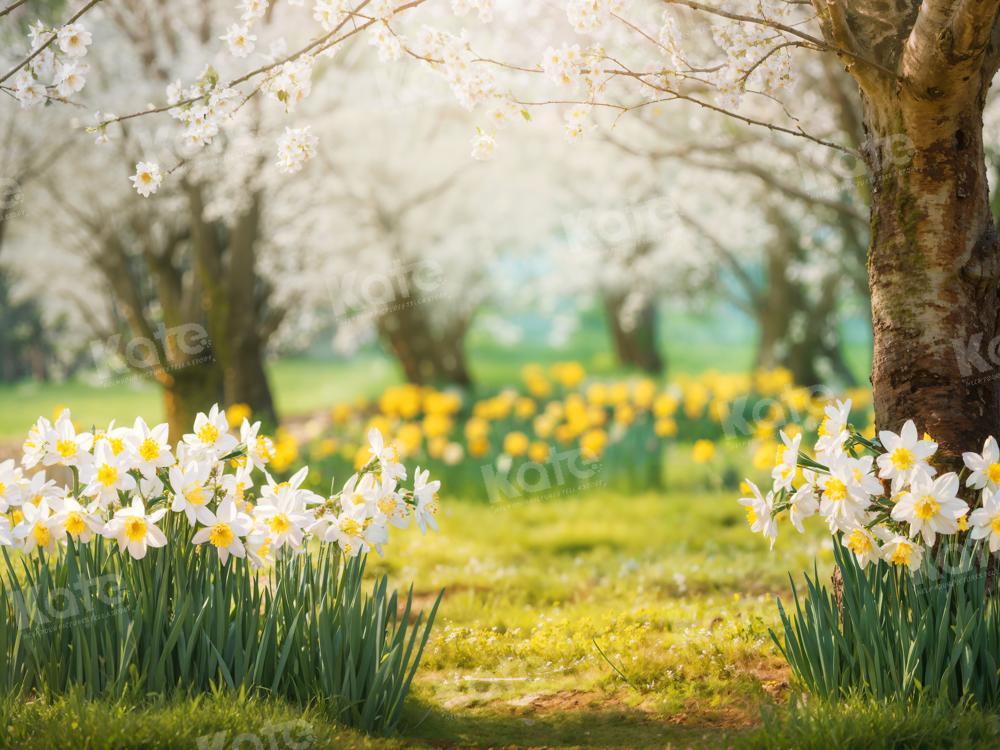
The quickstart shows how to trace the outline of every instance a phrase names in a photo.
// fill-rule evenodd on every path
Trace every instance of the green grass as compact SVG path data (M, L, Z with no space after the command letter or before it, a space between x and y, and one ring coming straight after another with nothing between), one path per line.
M417 607L429 607L440 588L447 589L398 737L371 739L339 728L325 715L277 700L253 701L227 696L152 702L138 708L73 698L0 706L0 730L6 731L5 746L31 748L196 747L198 738L224 739L293 721L312 732L313 746L353 749L535 747L581 748L746 747L912 747L997 746L997 718L974 712L913 711L873 706L787 705L792 693L788 671L768 638L768 628L778 624L773 596L788 594L787 573L805 570L817 556L821 570L832 568L832 554L818 527L813 535L799 536L784 525L775 553L749 532L731 492L696 488L708 477L699 469L677 479L687 490L628 498L598 490L586 496L495 506L449 501L442 510L440 534L423 536L415 529L396 533L384 559L371 559L372 572L386 572L398 584L414 581ZM686 466L678 453L671 462L675 472Z
M662 747L666 740L687 744L753 724L760 706L784 680L782 667L767 639L767 625L774 622L771 594L783 590L784 565L805 566L815 546L811 539L787 546L785 557L768 556L762 543L744 530L741 511L729 495L702 492L671 497L648 495L630 499L599 492L586 497L494 507L453 502L442 510L440 534L423 536L414 529L397 534L385 559L371 559L372 572L387 572L396 583L416 582L415 601L427 608L441 587L447 590L402 729L406 747L499 746ZM263 716L297 717L296 709L281 703L243 707L210 700L192 707L190 722L180 722L185 703L159 703L139 711L76 700L50 706L40 702L7 708L17 747L34 730L55 738L76 722L73 744L99 747L160 746L227 729L242 732L259 725ZM322 717L306 712L307 720L342 738ZM598 652L594 640L629 680L623 680ZM117 727L106 739L101 734L102 717ZM371 747L399 747L380 741Z

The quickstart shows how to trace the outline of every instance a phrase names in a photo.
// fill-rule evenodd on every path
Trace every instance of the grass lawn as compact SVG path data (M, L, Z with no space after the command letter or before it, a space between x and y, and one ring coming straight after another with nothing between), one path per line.
M771 594L784 589L784 568L805 566L817 544L803 540L775 556L745 531L742 512L729 495L700 493L671 497L647 495L630 499L598 492L585 497L498 507L450 501L442 511L440 534L423 536L415 529L397 533L385 559L372 559L372 569L389 572L400 584L415 581L417 601L429 606L440 587L447 592L416 684L403 746L452 747L660 747L670 741L684 743L720 739L758 723L760 706L784 695L787 677L767 638L767 624L774 622ZM152 746L181 731L189 739L229 729L238 734L260 724L253 703L240 710L210 700L191 707L193 720L181 721L186 706L176 703L143 712L125 712L116 707L73 701L61 704L60 734L81 747L98 741L106 713L138 729L110 735L119 745ZM16 728L16 745L30 747L30 734L48 723L42 718L50 706L11 707L7 724ZM301 713L287 706L268 704L269 723L300 718ZM330 730L320 717L305 715L317 732ZM598 651L598 645L628 680L618 675Z
M789 709L789 676L766 631L776 623L773 595L787 593L787 571L802 571L817 555L823 567L833 559L821 536L784 535L775 554L745 528L743 514L730 493L691 489L665 495L649 494L628 498L603 492L542 502L495 506L451 501L443 507L440 534L421 536L415 529L397 533L385 559L372 559L372 568L388 572L399 584L415 581L417 601L427 607L440 587L447 590L399 737L373 739L337 727L317 713L279 702L242 699L226 695L158 703L137 709L76 699L0 706L0 728L6 728L5 746L22 748L313 747L362 748L523 748L802 747L996 747L1000 742L997 718L964 712L932 713L859 705ZM282 743L281 736L312 744Z

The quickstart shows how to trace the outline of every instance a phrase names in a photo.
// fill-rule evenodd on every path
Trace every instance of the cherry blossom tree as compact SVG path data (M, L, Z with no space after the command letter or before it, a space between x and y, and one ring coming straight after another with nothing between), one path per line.
M656 103L691 103L750 128L761 128L865 160L871 189L871 242L868 262L874 336L873 386L879 427L897 429L906 417L915 417L940 443L945 460L957 463L961 451L978 444L999 425L998 395L993 379L968 378L969 368L985 362L981 349L999 335L996 308L1000 261L990 204L983 138L983 113L1000 54L995 38L999 0L926 0L921 3L886 3L881 0L813 0L809 3L757 0L749 8L725 1L669 0L627 3L622 0L567 0L561 28L546 3L459 0L455 2L365 0L324 3L313 11L320 30L278 59L221 77L171 103L132 111L125 119L182 111L213 97L266 94L292 105L308 93L308 76L320 55L344 48L355 36L364 35L386 61L409 57L441 76L465 106L485 113L472 150L480 158L502 150L502 140L491 125L492 113L559 107L567 134L578 138L591 129L597 111L623 116ZM816 98L804 102L784 95L787 84L813 54L841 63L858 87L849 95L860 111L864 141L859 149L814 131ZM0 79L23 103L51 97L51 85L27 60ZM242 21L225 42L238 56L268 13L264 0L246 0ZM714 48L708 56L701 40L689 51L679 30L691 15L707 19ZM52 85L74 94L79 81L62 68ZM449 7L474 31L466 33L442 18ZM79 50L83 35L63 32L66 49ZM158 170L136 173L147 189L157 184ZM549 42L545 50L529 50L542 36ZM97 128L125 121L121 118L106 118ZM496 15L497 27L481 29ZM295 154L311 152L295 142ZM12 85L12 75L31 70ZM522 45L510 44L522 32Z

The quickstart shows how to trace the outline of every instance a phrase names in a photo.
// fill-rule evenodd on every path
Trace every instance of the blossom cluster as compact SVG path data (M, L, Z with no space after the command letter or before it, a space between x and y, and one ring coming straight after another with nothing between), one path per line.
M51 553L66 542L87 543L98 536L113 540L135 559L145 558L148 549L167 546L169 534L175 542L211 546L223 565L231 556L245 558L256 567L267 565L284 549L301 552L310 539L336 544L349 556L383 550L391 527L405 528L413 517L423 532L436 527L438 481L429 481L428 472L416 468L412 490L401 487L408 471L397 459L395 448L375 428L369 432L369 461L334 494L326 498L304 487L308 468L303 468L286 481L275 481L266 468L275 451L271 440L260 433L260 424L243 420L238 437L231 433L226 414L214 405L208 413L198 413L192 431L174 446L169 445L167 424L150 427L139 417L131 428L111 425L104 431L80 432L65 409L54 422L40 417L24 442L20 467L11 459L0 464L0 546L15 546L28 554L39 549ZM73 476L72 486L61 486L45 475L48 467L60 467Z
M613 15L621 13L624 7L624 0L567 0L567 17L574 30L582 34L591 34L601 30Z
M299 128L285 128L285 132L278 140L277 164L280 171L290 174L300 171L306 162L314 156L318 138L310 132L310 126Z
M861 566L880 560L916 571L928 550L940 539L968 532L974 540L987 540L990 551L1000 550L1000 447L994 437L987 438L981 453L964 452L962 472L939 473L932 461L939 445L927 434L920 435L913 420L907 420L899 433L882 430L876 439L867 439L848 422L851 400L827 406L812 456L802 450L800 433L792 437L781 431L781 443L772 473L773 485L766 494L747 479L748 496L740 499L752 530L764 535L774 546L779 521L786 513L791 524L801 534L804 519L818 514L841 543L853 553ZM961 497L963 478L966 493L978 494L978 502L969 503Z
M791 79L791 57L789 53L788 40L771 26L738 22L712 24L712 36L719 50L725 50L726 60L718 68L712 79L721 105L733 108L737 107L748 86L751 82L762 91L773 94L785 87ZM779 25L790 23L790 11L788 4L760 3L758 9L764 19Z
M43 103L54 96L66 99L84 88L89 67L83 61L92 42L91 35L81 23L71 23L54 29L39 21L29 27L30 48L33 56L13 77L14 94L23 109Z

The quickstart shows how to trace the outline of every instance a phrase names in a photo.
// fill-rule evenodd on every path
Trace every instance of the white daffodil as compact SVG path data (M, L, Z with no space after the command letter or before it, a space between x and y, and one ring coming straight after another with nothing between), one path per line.
M783 430L779 432L783 445L778 451L777 462L772 471L773 489L775 493L791 488L795 478L802 435L798 434L793 438L789 438Z
M341 504L353 512L357 511L366 516L372 515L375 511L379 493L380 485L378 480L374 474L368 473L362 475L354 474L346 481L340 493Z
M828 405L825 409L825 415L818 429L818 439L815 446L817 455L823 459L828 459L843 455L843 446L849 435L847 426L852 403L850 399L845 402L837 400L835 405Z
M881 549L878 541L872 533L862 526L859 526L842 535L841 540L842 544L852 552L860 565L864 567L881 559Z
M254 468L261 469L273 458L274 452L273 442L268 437L259 435L261 425L259 421L251 425L245 417L240 430L240 437L239 442L245 445L247 451L246 458Z
M49 430L46 436L46 450L42 461L46 466L55 464L78 467L88 462L90 458L89 451L93 443L93 436L88 432L77 433L73 424L69 410L63 410L59 417Z
M323 534L324 541L337 543L348 556L354 557L361 553L368 551L369 546L365 539L365 527L367 519L363 506L353 506L347 505L335 519L328 524Z
M752 497L739 498L738 502L745 507L748 524L754 533L760 533L770 541L771 548L773 549L777 534L777 522L773 515L774 497L772 492L763 497L756 484L748 480L746 483L752 491Z
M86 496L95 498L105 507L118 500L118 492L129 492L136 489L136 481L129 473L127 455L123 452L115 456L113 446L105 439L96 444L93 461L85 465L81 472L81 481L87 483L82 492Z
M168 440L168 423L163 423L150 428L140 416L135 421L133 428L127 435L126 440L127 447L132 457L134 465L145 477L153 477L159 469L167 468L173 466L175 462Z
M971 524L971 535L973 539L988 539L989 551L996 552L1000 547L1000 492L993 490L985 489L982 496L982 507L978 508L971 513L969 517Z
M85 543L90 541L96 534L100 534L105 524L99 516L100 506L96 500L85 507L69 494L52 502L53 520L59 524L71 538Z
M911 571L917 571L921 565L924 549L920 544L902 535L897 535L891 537L881 548L881 556L883 560L897 566L905 566Z
M246 558L254 568L262 568L274 561L274 551L268 527L255 526L244 540L244 546L246 553Z
M209 414L201 413L197 414L194 425L194 432L183 436L183 441L192 451L218 458L230 453L237 447L238 442L234 436L229 433L228 422L224 411L216 404L211 407Z
M819 506L815 481L815 474L794 492L790 498L789 519L795 529L800 533L804 533L803 520L816 514ZM803 473L808 475L814 474L806 469Z
M306 528L313 520L296 494L292 493L283 494L275 503L258 504L254 509L253 516L258 529L266 529L266 536L270 541L271 549L276 551L286 545L296 549L301 548Z
M134 498L131 505L119 509L103 531L103 535L117 541L120 549L127 550L134 559L142 559L146 556L148 547L159 548L167 545L167 538L155 524L167 513L167 508L160 508L148 514L141 499Z
M987 488L994 490L1000 488L1000 447L993 436L989 436L984 443L982 454L967 452L963 453L963 461L971 473L966 479L966 485L974 489L982 489Z
M397 528L406 528L409 524L409 510L406 503L397 490L397 486L395 480L379 483L374 504L375 508L374 516L379 524L387 524ZM415 484L420 481L419 467L415 476Z
M9 459L0 463L0 513L6 513L10 507L20 505L23 500L21 485L22 476L14 461Z
M140 476L138 484L141 497L145 500L156 499L164 494L164 483L155 475L153 476Z
M215 513L209 511L203 527L196 532L192 540L194 544L210 543L215 548L221 563L226 564L230 555L241 558L247 556L243 540L253 528L253 519L248 515L238 511L235 504L230 498L221 503Z
M958 530L958 519L968 513L968 505L956 496L960 486L958 476L953 473L947 473L935 479L920 472L914 478L909 488L892 508L891 517L895 520L909 523L911 537L920 534L927 545L933 545L937 534L955 534Z
M414 516L421 532L425 533L428 526L435 531L439 530L434 517L439 509L437 498L437 493L441 485L440 481L436 480L428 482L429 470L421 471L418 465L414 477L414 499L416 503L414 510Z
M920 438L913 420L907 420L899 434L888 431L879 431L879 439L886 452L878 457L879 477L891 480L892 491L897 492L919 472L933 477L936 471L927 461L937 451L937 444L933 441Z
M252 475L252 465L246 463L238 465L234 473L224 475L220 481L220 485L226 498L233 500L239 509L245 509L246 501L246 492L254 486Z
M174 494L171 504L171 510L175 512L183 512L192 527L198 523L205 525L211 524L212 515L208 506L214 495L214 491L209 485L210 477L213 466L209 461L189 461L188 463L171 467L169 471L169 482Z
M41 548L50 553L54 552L59 541L63 540L64 532L58 521L52 516L48 503L44 500L37 505L26 503L21 506L22 521L13 529L13 537L20 542L21 546L25 553L29 554L37 548Z
M378 461L380 477L384 480L402 480L406 478L406 469L398 460L398 452L394 445L386 444L380 431L373 427L369 432L368 437L371 455Z
M41 416L30 429L28 434L22 445L22 465L27 469L33 468L43 460L46 454L47 442L47 437L52 429L51 421Z
M0 514L0 547L10 547L14 545L15 541L12 530L10 521L6 515Z
M24 477L21 473L17 471L20 497L19 504L30 503L37 505L43 500L48 501L51 508L54 500L62 496L63 491L54 480L47 479L45 471L37 471L29 478Z
M843 455L833 458L829 464L829 474L820 476L817 483L822 492L818 513L826 520L831 531L848 531L859 525L859 519L871 504L873 496L881 495L882 489L880 481L872 472L874 458L870 456L855 458Z
M130 433L130 429L123 427L115 427L114 419L105 430L97 430L93 434L92 450L96 450L97 445L102 441L106 441L111 448L113 454L117 457L122 455L126 450L126 439ZM127 460L127 456L122 460Z
M308 467L303 467L285 482L275 482L272 476L265 471L266 484L262 485L260 491L261 503L279 505L286 504L292 501L292 497L297 494L308 473Z

